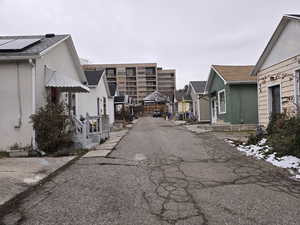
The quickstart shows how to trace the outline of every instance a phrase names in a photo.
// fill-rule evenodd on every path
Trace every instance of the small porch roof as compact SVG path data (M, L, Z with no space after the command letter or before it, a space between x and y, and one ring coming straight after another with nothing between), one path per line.
M51 76L51 77L45 86L49 88L57 88L65 92L90 92L90 90L89 88L78 81L72 79L59 73L56 71L54 71Z

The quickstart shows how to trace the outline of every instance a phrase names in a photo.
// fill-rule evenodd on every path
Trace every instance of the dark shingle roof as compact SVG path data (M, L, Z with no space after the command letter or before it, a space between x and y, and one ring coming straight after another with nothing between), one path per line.
M192 100L192 99L190 95L190 90L186 89L178 89L180 90L176 90L175 96L176 94L176 98L178 101L187 100Z
M204 93L205 91L206 81L191 81L190 83L191 85L194 89L196 93Z
M104 71L105 70L100 70L96 71L84 71L86 77L88 82L88 85L98 85L99 82L101 78Z
M117 87L115 83L108 83L108 85L111 97L112 96L114 96L116 92L116 89Z
M300 15L298 14L287 14L287 16L296 17L300 18Z
M0 40L7 39L41 39L40 41L30 46L19 51L2 51L1 50L0 55L2 58L6 56L19 56L17 57L35 56L52 46L63 39L67 38L69 35L65 34L67 35L56 35L52 37L46 38L45 35L40 35L20 36L0 36Z

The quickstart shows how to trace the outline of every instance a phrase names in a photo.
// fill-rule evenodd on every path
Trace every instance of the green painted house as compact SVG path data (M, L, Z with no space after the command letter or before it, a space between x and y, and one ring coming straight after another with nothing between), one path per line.
M212 64L206 88L209 97L210 119L211 123L216 124L256 124L258 121L257 90L257 86L256 77L250 76L253 66L235 66L213 65Z

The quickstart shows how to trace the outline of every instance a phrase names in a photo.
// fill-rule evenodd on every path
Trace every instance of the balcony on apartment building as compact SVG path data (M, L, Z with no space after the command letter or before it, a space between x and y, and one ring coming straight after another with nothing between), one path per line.
M175 81L175 77L169 77L171 78L163 77L159 77L158 75L158 81L162 81L162 82L166 81L170 81L174 82Z

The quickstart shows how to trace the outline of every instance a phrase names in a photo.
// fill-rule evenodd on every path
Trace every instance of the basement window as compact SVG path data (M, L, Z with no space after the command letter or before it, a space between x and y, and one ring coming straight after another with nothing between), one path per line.
M224 89L218 92L218 102L219 114L225 114L226 112L226 102L225 89Z

